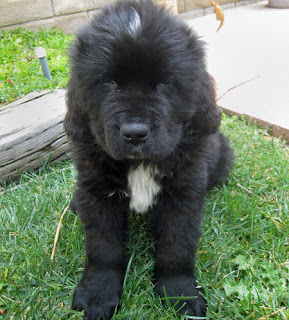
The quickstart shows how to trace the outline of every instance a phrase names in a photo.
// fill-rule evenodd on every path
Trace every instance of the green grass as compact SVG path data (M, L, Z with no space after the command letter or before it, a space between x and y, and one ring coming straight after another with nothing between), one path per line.
M0 89L1 93L0 98L0 106L8 103L32 91L39 91L45 89L53 89L65 86L67 82L68 68L68 61L66 52L72 37L57 29L46 30L41 29L36 33L30 32L20 28L13 31L1 31L0 36ZM53 83L44 77L42 71L39 61L36 57L34 49L40 45L46 49L48 63L52 77Z
M231 139L237 158L237 162L227 182L212 190L208 197L204 214L203 235L200 241L197 262L197 279L208 302L208 319L289 319L289 291L289 230L288 204L289 192L288 161L289 154L288 149L284 143L267 135L263 129L248 125L241 119L224 117L222 129ZM71 162L64 162L42 169L37 173L23 174L20 180L3 186L0 202L1 259L0 264L0 307L6 319L81 319L81 314L70 310L70 305L74 288L81 276L85 261L83 234L78 217L69 211L65 214L54 261L50 262L50 257L57 225L61 215L72 196L75 180L75 171ZM130 214L127 250L130 260L126 275L120 311L113 319L175 319L174 310L162 308L160 299L154 295L152 280L154 263L154 252L155 242L146 223L148 215L140 216Z

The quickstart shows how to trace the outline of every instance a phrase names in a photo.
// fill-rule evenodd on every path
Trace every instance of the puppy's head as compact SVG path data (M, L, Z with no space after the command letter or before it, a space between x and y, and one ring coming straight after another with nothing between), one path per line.
M65 123L67 133L75 141L99 146L115 159L148 159L159 160L168 156L190 139L211 134L217 130L220 118L215 103L214 86L205 68L203 46L196 36L184 23L168 13L165 9L156 7L150 0L120 1L103 9L90 23L79 32L71 51L72 72L67 94L68 108Z

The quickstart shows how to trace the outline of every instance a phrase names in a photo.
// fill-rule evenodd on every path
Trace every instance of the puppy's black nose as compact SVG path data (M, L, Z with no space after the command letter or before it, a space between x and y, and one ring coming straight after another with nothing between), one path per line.
M125 123L120 127L120 131L126 141L136 145L142 143L144 143L147 139L149 135L150 131L150 129L148 125L141 123Z

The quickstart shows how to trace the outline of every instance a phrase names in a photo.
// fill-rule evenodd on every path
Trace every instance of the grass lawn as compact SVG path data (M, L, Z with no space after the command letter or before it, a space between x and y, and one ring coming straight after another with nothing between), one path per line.
M0 102L0 106L8 103L30 92L39 90L48 89L52 90L56 88L65 86L68 79L68 68L67 49L72 37L57 29L52 29L48 31L43 29L36 33L30 32L20 28L13 31L1 31L0 36ZM35 47L43 46L46 50L48 63L52 77L53 83L45 78L43 75L39 60L36 58Z
M222 131L229 136L237 158L236 164L227 182L212 190L207 198L203 224L203 236L200 241L197 259L197 278L202 291L208 302L208 319L289 319L289 218L288 214L289 196L289 151L285 143L266 134L265 130L249 125L235 117L228 118L223 116ZM81 314L70 309L73 290L82 275L85 262L83 234L78 217L68 210L63 219L63 224L58 241L54 261L50 260L55 235L60 216L68 205L73 193L76 174L72 163L68 161L44 167L36 173L27 173L22 175L19 181L4 184L0 191L0 319L82 319ZM152 283L155 243L147 223L148 215L141 216L130 214L128 235L127 252L130 258L125 278L120 310L114 319L130 319L134 320L149 319L164 320L175 319L175 314L172 308L163 308L159 297L155 296ZM18 95L6 90L7 100L14 99ZM57 86L61 86L65 78L59 75ZM13 82L17 83L18 79L15 75ZM61 44L53 40L56 47ZM65 41L69 42L69 37L65 36ZM68 75L65 66L64 75ZM7 87L6 79L3 86ZM3 72L3 62L0 67Z

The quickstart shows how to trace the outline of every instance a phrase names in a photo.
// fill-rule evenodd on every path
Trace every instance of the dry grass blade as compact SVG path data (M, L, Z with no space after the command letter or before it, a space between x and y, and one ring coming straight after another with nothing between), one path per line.
M250 79L236 85L230 88L224 93L215 100L218 101L231 91L239 87L252 81L260 77L259 75L257 76L256 76Z
M282 307L284 308L281 308L272 313L268 316L267 315L267 319L271 317L273 317L279 313L283 311L286 311L287 309L287 307ZM257 320L266 320L266 318L262 317Z
M55 236L54 241L53 249L52 252L51 257L51 261L53 261L55 253L56 247L58 240L60 232L60 231L62 224L63 218L69 207L68 205L64 210L64 212L63 212L59 221Z

